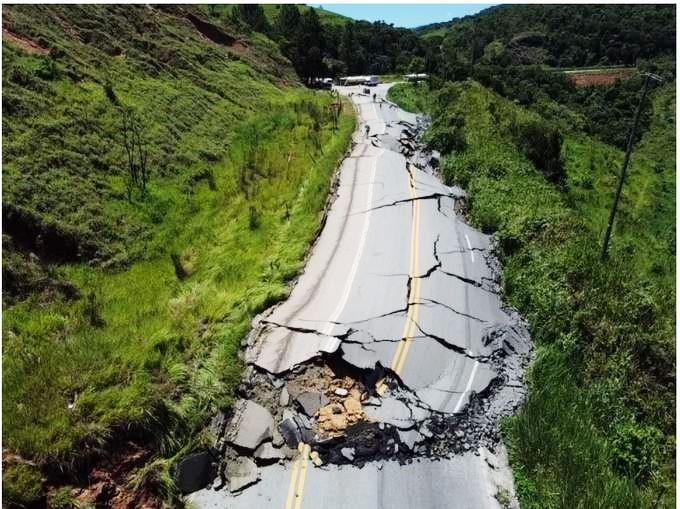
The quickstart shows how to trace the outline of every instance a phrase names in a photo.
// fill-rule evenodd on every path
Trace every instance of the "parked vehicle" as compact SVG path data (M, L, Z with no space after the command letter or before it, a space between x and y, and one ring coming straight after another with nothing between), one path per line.
M370 87L375 86L381 83L381 80L379 76L369 76L367 80L366 80L364 84Z

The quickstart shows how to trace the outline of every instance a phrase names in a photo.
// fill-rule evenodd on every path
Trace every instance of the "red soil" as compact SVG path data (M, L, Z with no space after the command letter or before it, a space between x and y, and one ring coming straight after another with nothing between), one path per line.
M27 52L33 54L47 55L49 52L49 50L30 40L26 38L10 32L7 28L3 27L2 32L2 37L3 39L21 47Z
M618 69L598 72L570 73L568 76L571 82L580 87L583 86L591 86L610 85L619 80L628 78L633 75L635 71L630 69Z

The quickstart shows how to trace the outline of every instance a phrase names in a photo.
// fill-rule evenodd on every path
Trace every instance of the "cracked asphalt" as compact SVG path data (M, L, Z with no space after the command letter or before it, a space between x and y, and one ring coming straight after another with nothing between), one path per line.
M429 154L421 152L415 137L419 119L384 100L389 84L372 88L379 101L360 93L363 87L337 87L341 94L351 96L360 120L351 152L340 168L336 192L322 231L289 298L260 317L247 343L246 360L254 372L268 376L270 380L286 380L312 364L334 361L360 374L367 391L361 408L376 434L388 429L361 463L353 460L359 442L330 446L301 443L293 460L260 466L258 482L237 494L208 488L189 496L195 507L368 508L446 507L471 508L501 507L496 496L501 491L513 497L512 477L497 437L496 418L511 412L523 396L522 372L531 348L526 327L517 314L505 307L498 292L498 271L494 264L492 239L468 225L456 211L464 191L444 185L429 165ZM276 420L282 408L268 408ZM370 136L364 135L364 124L370 126Z

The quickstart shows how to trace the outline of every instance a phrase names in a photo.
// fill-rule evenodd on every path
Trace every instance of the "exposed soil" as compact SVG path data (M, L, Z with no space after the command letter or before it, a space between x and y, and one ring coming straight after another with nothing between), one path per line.
M8 41L18 46L19 46L27 52L32 54L45 55L49 53L48 49L41 46L37 43L27 38L11 32L6 27L2 27L2 39Z
M630 69L619 69L621 70L616 70L597 72L571 73L568 74L569 80L578 87L611 85L620 80L629 78L633 75L635 71Z
M150 458L149 450L133 442L126 442L110 455L101 459L98 463L89 470L80 485L76 486L70 491L76 502L85 506L103 507L115 509L131 509L135 508L154 509L163 507L163 503L152 494L154 487L141 485L139 490L134 489L132 481L137 469L143 466ZM62 486L58 485L47 487L47 494L48 504Z

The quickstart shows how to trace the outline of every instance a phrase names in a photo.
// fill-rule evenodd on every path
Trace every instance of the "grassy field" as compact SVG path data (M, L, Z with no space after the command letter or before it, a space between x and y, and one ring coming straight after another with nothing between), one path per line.
M536 114L523 109L473 82L446 85L432 104L435 133L462 131L465 138L443 162L443 173L449 183L456 183L468 189L470 218L480 229L498 234L504 268L504 297L529 320L538 354L529 375L529 397L517 416L505 422L504 431L523 508L674 507L675 360L675 219L674 84L654 92L652 125L636 148L621 205L608 262L599 261L601 239L622 157L621 151L582 135L566 135L561 148L562 178L548 179L531 160L521 133L533 133L529 146L537 147L552 128Z
M124 437L139 441L163 470L152 475L165 481L167 497L173 495L167 474L172 458L194 445L211 413L230 404L243 367L236 354L255 314L285 296L317 231L333 171L345 152L355 125L351 108L345 107L334 130L328 95L285 85L296 77L264 39L246 41L247 47L211 43L174 11L108 6L11 8L8 17L13 32L51 48L49 55L31 54L11 43L3 45L3 146L3 213L9 204L47 239L41 246L18 234L3 235L3 281L14 282L14 292L6 295L3 325L3 446L10 456L3 468L5 502L23 503L44 499L43 481L54 482L48 472L76 473ZM124 107L134 111L143 124L150 176L146 189L131 187L120 132ZM117 25L151 24L144 36L123 30L116 39L126 57L110 56L101 48L111 40L99 33L94 45L80 42L89 18L115 32ZM50 256L70 239L79 245L72 257ZM173 58L173 66L153 71L155 58ZM55 24L54 19L69 20L70 26Z

